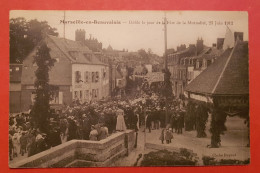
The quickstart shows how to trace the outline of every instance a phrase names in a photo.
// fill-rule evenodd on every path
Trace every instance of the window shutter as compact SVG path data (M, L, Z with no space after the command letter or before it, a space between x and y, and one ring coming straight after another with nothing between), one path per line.
M58 101L59 104L63 104L63 92L59 92L59 103Z

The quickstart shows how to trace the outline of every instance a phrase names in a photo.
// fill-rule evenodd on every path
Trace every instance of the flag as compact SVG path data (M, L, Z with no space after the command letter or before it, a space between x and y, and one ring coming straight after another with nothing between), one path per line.
M235 42L234 38L233 33L228 26L226 30L225 38L223 46L223 49L226 50L228 48L233 48L235 43Z

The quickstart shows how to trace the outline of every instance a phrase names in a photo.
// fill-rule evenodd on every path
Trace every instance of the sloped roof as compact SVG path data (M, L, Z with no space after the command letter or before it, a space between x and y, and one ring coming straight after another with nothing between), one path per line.
M216 95L242 95L249 94L249 87L248 64L248 42L244 42L238 41L234 48L227 49L213 64L206 69L196 78L185 88L186 91L199 94Z
M47 46L51 49L50 54L51 56L57 54L59 54L59 52L54 52L58 50L62 52L71 62L72 63L91 64L98 64L102 65L105 64L98 60L98 59L87 46L83 45L81 42L75 41L70 40L49 35L47 38ZM91 54L92 58L90 59L86 58L84 54ZM60 49L52 49L52 46L56 46ZM48 41L51 41L55 44L48 44Z
M111 45L110 44L107 48L107 51L113 51L113 49Z
M203 59L211 59L219 56L224 52L223 49L218 49L214 47L213 47L209 49L207 53L206 51L203 55L202 54L200 58Z

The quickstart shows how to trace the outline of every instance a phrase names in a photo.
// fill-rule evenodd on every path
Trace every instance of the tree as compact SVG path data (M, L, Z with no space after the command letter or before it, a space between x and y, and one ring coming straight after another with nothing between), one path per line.
M10 63L14 63L21 62L24 56L28 54L28 48L25 47L29 46L28 44L28 39L26 36L28 28L26 20L23 18L18 18L14 19L10 19L10 39Z
M138 53L141 57L143 62L148 63L150 62L149 56L147 52L143 49L140 49L139 51L138 49Z
M213 108L211 124L210 132L212 133L211 140L211 147L213 148L217 148L221 146L221 140L220 135L225 133L223 132L227 130L227 129L225 125L226 120L227 116L224 112L220 110L216 107L214 108Z
M194 110L196 109L195 106L195 104L191 101L189 101L187 105L187 111L185 117L185 130L188 131L192 131L194 128L196 119L196 115Z
M166 122L165 121L166 124L169 123L168 107L169 106L168 102L173 98L172 87L171 81L170 78L171 74L168 68L167 68L163 71L164 73L164 84L162 90L162 94L164 97L166 101L166 116L165 120Z
M168 99L173 97L172 89L172 85L170 79L171 74L168 68L165 70L164 71L164 82L163 91L162 89L163 96L167 97L165 98Z
M23 18L19 17L20 18L14 18L10 19L10 63L22 63L23 60L33 49L44 37L47 34L51 35L58 36L58 33L56 32L56 28L54 28L50 27L46 21L41 21L33 20L27 21Z
M208 118L208 110L206 106L204 104L200 103L199 104L196 110L196 123L197 137L200 138L206 137L205 128L206 130L206 125Z
M39 47L38 49L34 60L38 67L36 71L35 72L36 78L34 86L35 86L36 90L36 95L35 102L32 108L32 118L34 125L35 128L39 128L40 130L41 131L47 133L48 131L48 120L50 113L50 107L49 103L52 92L52 88L49 84L49 71L54 64L55 60L51 58L49 51L51 51L50 50L45 43L42 43Z

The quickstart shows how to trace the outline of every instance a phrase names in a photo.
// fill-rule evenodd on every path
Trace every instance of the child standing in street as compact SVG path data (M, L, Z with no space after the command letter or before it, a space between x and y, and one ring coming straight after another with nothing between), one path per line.
M171 143L171 138L172 140L173 136L171 129L170 128L166 130L165 139L167 144Z
M165 138L166 136L166 132L167 130L163 128L161 132L161 134L159 138L161 140L162 144L164 144L164 140L167 140Z

